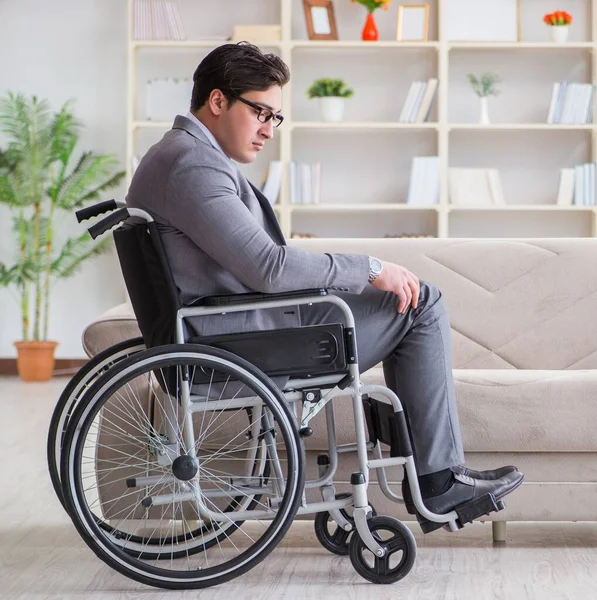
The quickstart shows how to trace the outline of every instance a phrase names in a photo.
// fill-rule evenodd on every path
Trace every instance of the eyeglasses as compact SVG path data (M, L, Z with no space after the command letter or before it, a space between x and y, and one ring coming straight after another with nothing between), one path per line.
M240 101L246 105L258 111L257 119L261 122L266 123L273 119L273 126L277 128L282 124L284 117L280 114L272 112L271 110L249 101L239 95L235 94L229 91L227 95L228 95Z

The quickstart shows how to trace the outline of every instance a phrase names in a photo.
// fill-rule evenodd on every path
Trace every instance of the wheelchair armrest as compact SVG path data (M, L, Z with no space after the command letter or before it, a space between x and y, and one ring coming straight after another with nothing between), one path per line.
M278 293L263 293L253 292L238 294L211 296L202 297L189 306L228 306L254 302L263 302L273 300L283 300L295 298L300 298L308 296L317 295L324 296L328 294L327 290L323 288L296 290Z

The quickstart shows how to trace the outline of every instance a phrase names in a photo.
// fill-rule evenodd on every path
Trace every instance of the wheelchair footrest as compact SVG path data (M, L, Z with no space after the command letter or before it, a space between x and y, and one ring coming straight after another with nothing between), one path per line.
M495 500L494 494L488 493L488 494L459 506L454 509L458 516L459 524L463 526L467 523L471 522L485 515L488 515L492 512L497 512L504 509L506 504L501 500Z

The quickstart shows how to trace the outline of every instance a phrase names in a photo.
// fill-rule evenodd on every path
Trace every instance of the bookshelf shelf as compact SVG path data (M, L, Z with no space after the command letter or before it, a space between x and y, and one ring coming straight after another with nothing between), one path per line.
M549 205L545 205L517 205L495 206L448 206L447 208L448 212L493 211L505 212L510 211L533 211L537 212L550 211L571 211L575 212L588 211L594 212L596 207L588 206L567 206Z
M447 45L447 50L458 49L495 50L513 50L540 49L556 51L575 50L593 50L595 45L591 42L572 42L561 44L557 44L550 42L505 42L501 43L481 42L449 42Z
M366 204L326 204L304 205L291 205L290 212L308 212L312 211L319 212L332 212L336 211L349 212L378 211L399 211L404 210L427 211L433 211L437 212L440 208L438 205L430 206L393 203L368 203Z
M365 129L385 130L392 129L437 129L440 124L427 122L421 123L407 123L385 122L348 122L334 123L318 122L296 121L291 124L291 128L296 129L320 129L339 130L348 129L352 130Z
M281 41L256 43L266 51L278 53L291 69L292 78L283 91L284 123L257 162L241 167L254 183L262 179L268 162L279 159L284 167L279 198L273 208L287 238L296 230L330 231L330 237L358 236L361 230L386 235L386 220L397 230L440 237L458 237L464 232L479 237L526 232L535 235L597 236L597 207L538 204L546 200L556 202L559 169L597 160L597 124L550 124L539 121L548 114L551 86L557 81L597 84L597 0L575 3L575 20L570 41L559 45L546 40L548 34L540 18L551 9L547 0L522 3L522 42L462 42L446 40L442 20L447 0L430 3L430 42L395 42L397 4L380 17L380 41L361 42L362 11L355 11L347 0L334 0L340 41L311 41L303 38L306 34L302 4L297 0L266 0L254 0L254 9L270 22L273 7L281 30ZM173 125L170 121L144 121L138 111L142 83L141 62L156 64L154 77L189 77L198 61L209 50L227 42L221 39L200 39L207 36L230 32L245 9L245 0L230 0L227 16L208 9L201 14L201 28L193 32L190 19L188 35L196 40L133 40L134 0L128 0L129 9L127 151L127 174L132 177L131 159ZM450 204L448 171L452 167L497 169L504 184L504 196L518 199L526 204L499 206L456 206ZM319 122L316 105L307 103L305 89L318 77L342 77L356 92L345 121L338 123ZM290 204L290 162L320 162L324 197L363 199L357 203ZM412 158L439 156L439 203L433 206L383 201L407 198ZM491 101L492 124L486 125L473 122L478 116L478 100L473 95L465 75L496 70L504 83L501 97ZM439 80L427 122L408 123L398 122L411 82ZM340 229L349 223L350 234ZM177 49L191 52L168 52Z
M438 50L440 46L440 42L410 42L388 41L366 42L356 41L291 41L289 46L293 49L357 49L361 50L378 49L431 49Z
M479 130L483 131L500 130L534 130L557 131L578 130L591 131L595 129L595 124L557 124L535 123L498 123L486 125L471 123L454 123L447 126L449 130Z

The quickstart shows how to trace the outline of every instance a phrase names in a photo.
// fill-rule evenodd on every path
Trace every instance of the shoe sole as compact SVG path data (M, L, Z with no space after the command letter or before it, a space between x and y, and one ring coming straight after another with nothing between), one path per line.
M448 524L444 522L440 523L429 520L423 517L415 510L415 512L417 519L422 531L424 534L432 532L447 525ZM502 495L498 497L494 497L496 503L499 503L501 500L503 498L515 490L523 483L524 477L522 477L519 482ZM455 507L451 510L454 510L458 507ZM506 506L502 506L501 510Z

